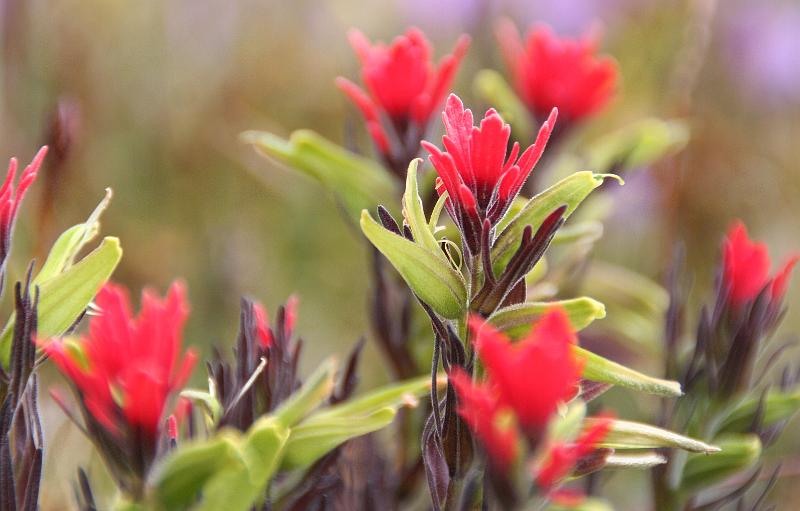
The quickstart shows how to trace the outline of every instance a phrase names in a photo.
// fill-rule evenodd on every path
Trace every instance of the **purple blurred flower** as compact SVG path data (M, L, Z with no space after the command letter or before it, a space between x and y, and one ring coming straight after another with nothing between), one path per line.
M400 0L396 4L409 23L430 29L449 31L471 29L483 23L490 25L493 18L500 14L505 14L511 17L521 26L526 26L534 22L543 22L553 27L556 32L573 36L582 35L588 26L599 21L608 26L618 19L630 13L631 8L651 3L650 0L560 0L555 2L551 0L444 0L433 2L429 0Z
M474 28L493 9L491 0L442 0L438 1L422 0L400 0L396 4L399 11L407 23L417 26L429 31L433 30L442 31L446 33Z
M724 30L725 44L724 51L731 75L746 94L751 95L761 103L766 101L776 105L800 100L800 4L768 5L757 2L748 2L731 11Z

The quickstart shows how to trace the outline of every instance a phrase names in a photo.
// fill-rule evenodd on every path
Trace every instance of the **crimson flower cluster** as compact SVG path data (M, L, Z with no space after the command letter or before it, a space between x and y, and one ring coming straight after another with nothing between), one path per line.
M342 77L336 78L337 85L359 109L365 121L368 132L390 170L402 177L410 160L418 153L420 138L425 135L432 115L447 94L456 72L469 44L469 37L463 36L459 39L452 53L442 58L438 65L433 64L431 46L424 34L418 29L412 27L386 47L383 43L372 44L359 30L350 30L349 41L362 65L361 77L366 91L354 83Z
M478 317L473 317L470 322L477 354L486 369L486 379L478 384L462 369L454 367L449 376L459 398L458 411L484 447L494 468L501 473L507 472L520 455L524 439L532 449L538 448L544 439L547 426L560 404L568 401L578 393L583 363L574 355L573 348L577 341L566 314L561 308L553 308L538 321L526 337L514 344L503 334ZM608 421L599 421L574 442L555 444L547 447L546 461L535 469L535 479L543 490L550 491L570 473L579 459L592 453L607 431Z
M498 25L497 35L506 64L512 75L515 89L535 118L544 118L552 108L557 107L566 124L581 120L596 112L608 103L615 89L618 78L618 72L614 60L607 56L596 57L597 40L590 34L578 39L558 37L549 27L542 25L531 28L523 42L515 25L508 19Z
M88 334L75 341L70 339L57 339L41 342L44 351L73 385L83 411L85 430L90 438L105 456L108 466L122 488L135 496L141 491L143 482L159 450L164 444L167 411L171 402L189 377L197 356L191 349L181 356L182 330L189 313L184 284L176 282L170 288L165 298L161 299L150 291L143 291L140 315L133 317L126 289L114 284L107 284L98 294L95 301L100 314L91 318Z
M48 150L48 146L43 146L37 153L30 164L25 167L15 188L15 180L18 168L18 162L15 157L10 160L6 177L0 189L0 280L4 277L6 260L10 251L12 233L18 210L29 187L33 184ZM0 289L2 286L2 281L0 281Z
M516 141L508 154L508 145L511 129L494 109L487 110L478 127L473 125L473 114L454 93L448 97L442 116L446 132L442 139L445 150L441 151L437 146L426 141L421 144L430 154L430 161L438 173L437 190L440 194L448 193L446 208L462 233L464 243L470 254L474 256L480 254L481 235L485 221L492 228L503 218L542 154L552 131L558 114L557 110L553 109L541 127L534 143L520 154L520 145Z
M684 384L688 388L702 379L707 382L710 393L726 398L740 394L750 389L754 383L754 371L762 355L766 356L765 345L783 316L783 301L792 271L800 256L796 255L789 258L774 275L770 276L771 262L768 249L765 244L751 240L743 223L738 221L731 226L723 243L721 277L718 283L716 302L712 308L707 308L702 311L696 336L697 342L684 378ZM773 353L779 353L786 346L778 346Z
M774 276L770 278L769 274L771 263L767 246L749 239L746 228L741 221L737 221L730 228L723 247L723 255L724 281L730 303L733 307L738 309L754 301L762 292L767 291L767 297L770 303L777 303L781 301L786 292L789 278L796 263L800 260L800 256L796 255L787 260Z

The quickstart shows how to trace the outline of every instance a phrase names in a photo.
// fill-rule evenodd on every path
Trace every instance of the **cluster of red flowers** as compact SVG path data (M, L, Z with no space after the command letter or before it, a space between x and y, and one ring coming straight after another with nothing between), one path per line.
M497 33L505 61L513 77L515 89L529 109L538 118L543 118L552 108L557 107L566 122L578 121L598 111L610 100L616 86L618 73L614 60L609 57L596 57L597 40L591 33L579 39L558 38L548 26L538 26L530 29L523 44L517 29L511 21L506 20L498 26Z
M506 213L542 154L553 129L558 112L553 108L547 120L542 126L534 143L521 153L518 141L513 144L510 154L507 154L511 129L493 108L487 111L479 127L474 126L472 113L455 94L450 94L442 116L446 132L443 138L444 152L434 145L426 141L422 142L423 147L430 152L430 161L438 173L437 190L440 194L448 192L447 210L462 232L467 246L474 255L478 254L479 241L484 221L488 221L494 227Z
M562 309L554 308L540 319L525 338L514 344L503 334L481 319L473 316L470 326L478 356L486 370L486 379L481 383L475 383L467 373L456 368L449 375L456 389L460 403L458 411L485 447L494 466L502 472L507 471L520 453L523 437L535 449L542 441L548 424L553 417L560 403L567 402L577 394L583 363L576 358L572 349L577 341L566 314ZM538 483L543 489L550 490L565 476L569 474L578 460L594 451L608 429L608 422L601 421L573 442L549 445L547 458L535 475Z
M736 309L755 300L767 287L770 301L779 302L785 294L790 276L793 268L800 258L796 255L787 260L774 276L770 278L769 274L771 263L767 246L749 239L747 231L743 223L739 221L731 226L723 247L724 280L730 302Z
M15 180L18 168L18 163L16 157L10 160L5 180L0 188L0 267L4 268L5 262L9 252L13 227L19 207L28 189L34 182L43 161L48 151L48 147L44 146L37 153L30 164L26 166L15 189Z
M362 64L361 78L366 91L348 79L339 76L336 83L362 113L370 136L384 159L391 166L405 164L417 154L419 139L425 135L433 113L445 97L469 44L469 39L465 34L459 39L452 53L442 58L438 65L433 64L431 46L421 30L412 27L387 46L381 43L373 44L359 31L353 29L349 34L350 43ZM549 131L553 128L552 110L558 108L566 122L578 121L596 112L608 102L615 90L618 74L616 65L610 57L595 57L597 43L594 37L587 36L580 39L560 38L545 26L531 29L523 46L517 29L508 21L498 27L498 39L518 94L534 116L548 119ZM492 143L503 137L503 129L496 129L486 136ZM469 136L471 128L460 136ZM499 124L492 119L489 124Z
M362 65L362 80L368 92L341 76L335 81L339 87L361 111L369 133L380 152L387 156L400 157L408 138L416 153L418 140L425 132L432 114L445 97L469 44L469 37L463 36L459 39L452 54L445 56L436 67L433 63L430 44L423 33L415 28L409 28L405 34L396 38L388 47L380 43L373 45L360 31L352 30L349 34L349 40Z
M269 317L267 311L261 303L257 302L253 304L253 312L255 317L258 340L262 348L267 348L273 344L274 340L274 336L270 326ZM298 299L294 295L289 297L285 305L284 326L284 335L287 339L292 335L296 321L297 315Z
M143 477L158 448L170 403L186 382L196 361L196 353L191 349L181 356L182 330L189 313L185 287L176 281L163 300L148 291L143 292L140 315L133 317L126 290L114 284L108 284L98 293L95 302L100 314L91 318L88 334L77 340L63 339L41 341L42 348L60 370L74 385L87 421L87 429L107 439L102 447L116 446L108 455L112 463L135 468L135 477ZM118 459L128 455L137 459Z

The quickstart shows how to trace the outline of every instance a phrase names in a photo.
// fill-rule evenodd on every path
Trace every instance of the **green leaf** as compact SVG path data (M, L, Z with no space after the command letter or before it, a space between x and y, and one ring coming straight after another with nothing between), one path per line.
M34 284L39 284L48 280L65 271L74 264L74 260L82 249L98 234L100 225L99 218L108 206L113 195L112 190L108 188L104 197L86 221L70 228L60 235L51 249L43 266L34 279Z
M286 401L274 412L278 421L287 427L292 427L325 401L329 397L334 385L334 376L336 365L334 359L327 359L308 377L299 390L293 393L290 398Z
M390 425L396 414L396 410L389 408L385 408L370 415L344 418L330 418L325 421L312 421L298 425L292 431L283 461L283 469L293 469L307 467L329 452L349 439L376 431Z
M415 293L437 313L449 319L454 319L462 316L466 307L467 298L465 282L461 274L452 267L450 263L431 250L393 233L377 223L365 209L361 216L361 229L374 246L392 263L411 289Z
M192 389L186 389L180 393L181 397L189 399L197 403L200 403L208 418L207 423L212 426L218 423L222 415L222 407L216 396L210 392L203 391Z
M376 431L385 427L393 421L398 409L404 406L415 406L419 398L429 393L431 381L429 376L387 386L341 404L318 410L292 429L284 456L283 467L289 469L307 467L333 449L352 438Z
M720 448L686 436L667 430L650 425L635 422L611 419L611 428L600 445L606 447L622 450L629 449L677 448L687 451L707 454L720 452ZM586 418L585 423L587 430L598 421L607 419Z
M754 466L758 461L761 455L762 449L761 443L757 435L753 434L723 436L715 439L715 443L721 448L721 452L712 456L698 455L693 455L689 457L684 468L681 489L687 492L694 492L718 483L739 472Z
M424 247L441 258L446 261L446 257L439 247L439 245L426 219L422 201L419 195L417 179L417 168L421 158L415 158L410 164L407 171L406 184L406 188L403 197L403 215L407 222L412 232L415 242Z
M40 297L38 311L38 337L47 338L62 335L81 315L100 289L110 277L122 256L122 250L116 237L105 237L99 247L65 271L39 284ZM12 315L0 336L0 349L3 365L7 366L10 353L10 346L13 333L14 315Z
M608 305L612 304L631 309L647 316L658 316L660 322L669 304L669 296L666 290L662 286L650 279L638 273L617 265L599 261L593 263L586 277L585 287L602 295L601 300Z
M782 392L773 390L768 392L764 400L763 416L762 420L764 426L768 426L791 417L800 409L800 390L795 390L791 392ZM723 420L720 427L720 432L743 433L753 424L760 399L756 397L749 397L743 399Z
M290 430L272 417L267 416L257 420L248 431L244 445L245 451L250 467L250 477L256 480L259 487L264 488L279 466L287 442L290 434Z
M159 503L161 509L179 510L188 508L195 500L198 494L211 477L225 467L241 465L242 461L237 450L237 437L227 432L205 441L183 445L168 457L163 464L156 469L155 501Z
M431 387L431 376L424 376L407 381L385 386L343 403L317 411L313 416L314 420L325 420L329 418L361 416L370 415L385 408L392 408L397 409L402 406L416 406L419 397L429 394ZM439 384L443 384L446 380L442 379Z
M638 391L652 394L673 397L682 396L682 391L678 382L651 377L593 353L576 345L575 349L577 356L585 360L583 377L589 380L616 385Z
M242 463L223 467L203 486L202 499L196 510L200 511L216 511L222 509L230 511L248 511L255 504L262 500L267 486L280 463L283 450L289 435L289 430L271 417L264 417L256 422L250 429L244 439L240 444L239 453Z
M643 452L630 454L628 453L614 453L608 456L604 468L637 469L649 469L653 467L667 463L666 457L654 451L645 451Z
M647 118L639 121L607 135L596 141L591 145L587 155L588 165L592 168L604 172L619 172L649 165L661 158L679 151L685 146L689 139L689 129L685 122L677 120L663 120L655 118Z
M199 494L200 500L192 509L211 511L222 509L233 511L247 511L263 498L267 486L281 462L284 448L290 431L272 416L266 416L256 421L244 435L232 430L224 430L208 440L183 446L169 456L162 467L156 470L155 489L149 498L153 508L167 510L182 510L193 505Z
M568 206L563 216L566 218L573 213L580 203L595 189L600 186L608 175L598 174L588 171L582 171L572 174L529 200L525 206L506 224L504 219L498 228L501 232L492 250L492 259L495 263L495 271L499 274L517 247L523 231L527 225L531 225L535 231L549 214L563 205Z
M557 231L552 242L555 245L559 245L575 243L593 243L601 238L604 230L603 223L595 221L586 221L563 227Z
M607 306L608 319L598 326L603 331L637 348L642 352L660 357L662 347L660 342L663 326L663 318L669 303L668 293L661 285L642 275L619 266L599 261L594 261L584 276L582 291L603 302Z
M489 321L496 327L514 339L520 338L527 334L536 320L549 310L555 307L559 307L565 310L573 327L577 330L585 328L595 320L604 318L606 314L604 304L588 297L580 297L578 298L547 302L526 302L505 307L498 310L490 316Z
M555 442L569 442L573 440L580 434L583 429L583 424L586 414L586 403L580 399L571 401L563 414L552 420L548 426L548 440Z
M561 503L550 503L545 509L548 511L613 511L613 507L605 500L597 498L586 498L582 499L578 499L573 503L559 502Z
M509 85L501 74L496 71L487 69L477 73L474 83L475 93L488 104L494 106L506 122L512 126L516 140L528 140L534 137L535 133L528 110Z
M254 145L260 152L296 169L316 180L329 192L341 200L346 210L357 220L361 210L373 208L379 204L391 204L396 200L397 187L393 179L382 166L367 158L362 157L347 150L310 130L299 130L292 133L288 140L267 132L248 131L241 134L241 138L244 142Z

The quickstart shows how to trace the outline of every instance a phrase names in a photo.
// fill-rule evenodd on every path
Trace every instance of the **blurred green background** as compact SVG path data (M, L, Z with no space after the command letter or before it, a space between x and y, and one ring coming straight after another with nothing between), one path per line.
M360 131L357 117L332 82L337 75L357 78L358 66L345 38L346 29L357 26L373 39L389 40L412 23L427 31L439 56L450 50L459 32L471 33L474 41L453 87L471 107L483 108L472 93L471 77L481 68L503 69L492 35L492 22L504 13L523 25L539 20L550 23L561 33L578 34L597 21L604 27L603 50L618 59L623 81L613 104L573 136L572 146L643 116L682 117L690 122L693 138L682 156L633 175L627 186L615 191L616 206L596 251L599 257L661 279L676 239L685 240L697 298L711 283L722 233L734 217L743 218L754 237L768 241L776 260L800 248L800 172L796 157L800 131L800 5L795 1L743 1L570 0L566 1L410 0L392 2L223 0L102 1L78 0L0 0L2 43L0 75L0 156L28 160L48 138L54 116L68 120L69 151L62 165L49 164L27 200L18 224L11 278L19 278L31 256L40 261L60 231L84 219L110 186L116 195L104 217L103 233L120 237L126 254L114 278L136 290L147 284L163 290L176 276L187 280L193 309L185 341L208 349L213 343L228 348L236 331L239 295L260 298L272 311L292 293L300 295L299 330L306 341L304 365L309 368L330 353L343 354L367 329L368 272L365 243L315 183L261 158L236 139L243 129L261 129L283 134L307 126L340 143L348 130ZM43 509L63 509L77 463L88 463L93 476L103 473L76 429L44 398L48 451ZM636 509L647 479L634 479L641 491L631 493L628 477L612 477L609 489L620 508ZM371 346L361 372L365 386L387 379L386 371ZM783 330L799 330L800 311L793 310ZM791 502L791 484L782 484L775 496ZM794 284L787 303L796 302L800 285ZM202 367L196 368L195 383L203 385ZM52 376L46 386L64 384Z

